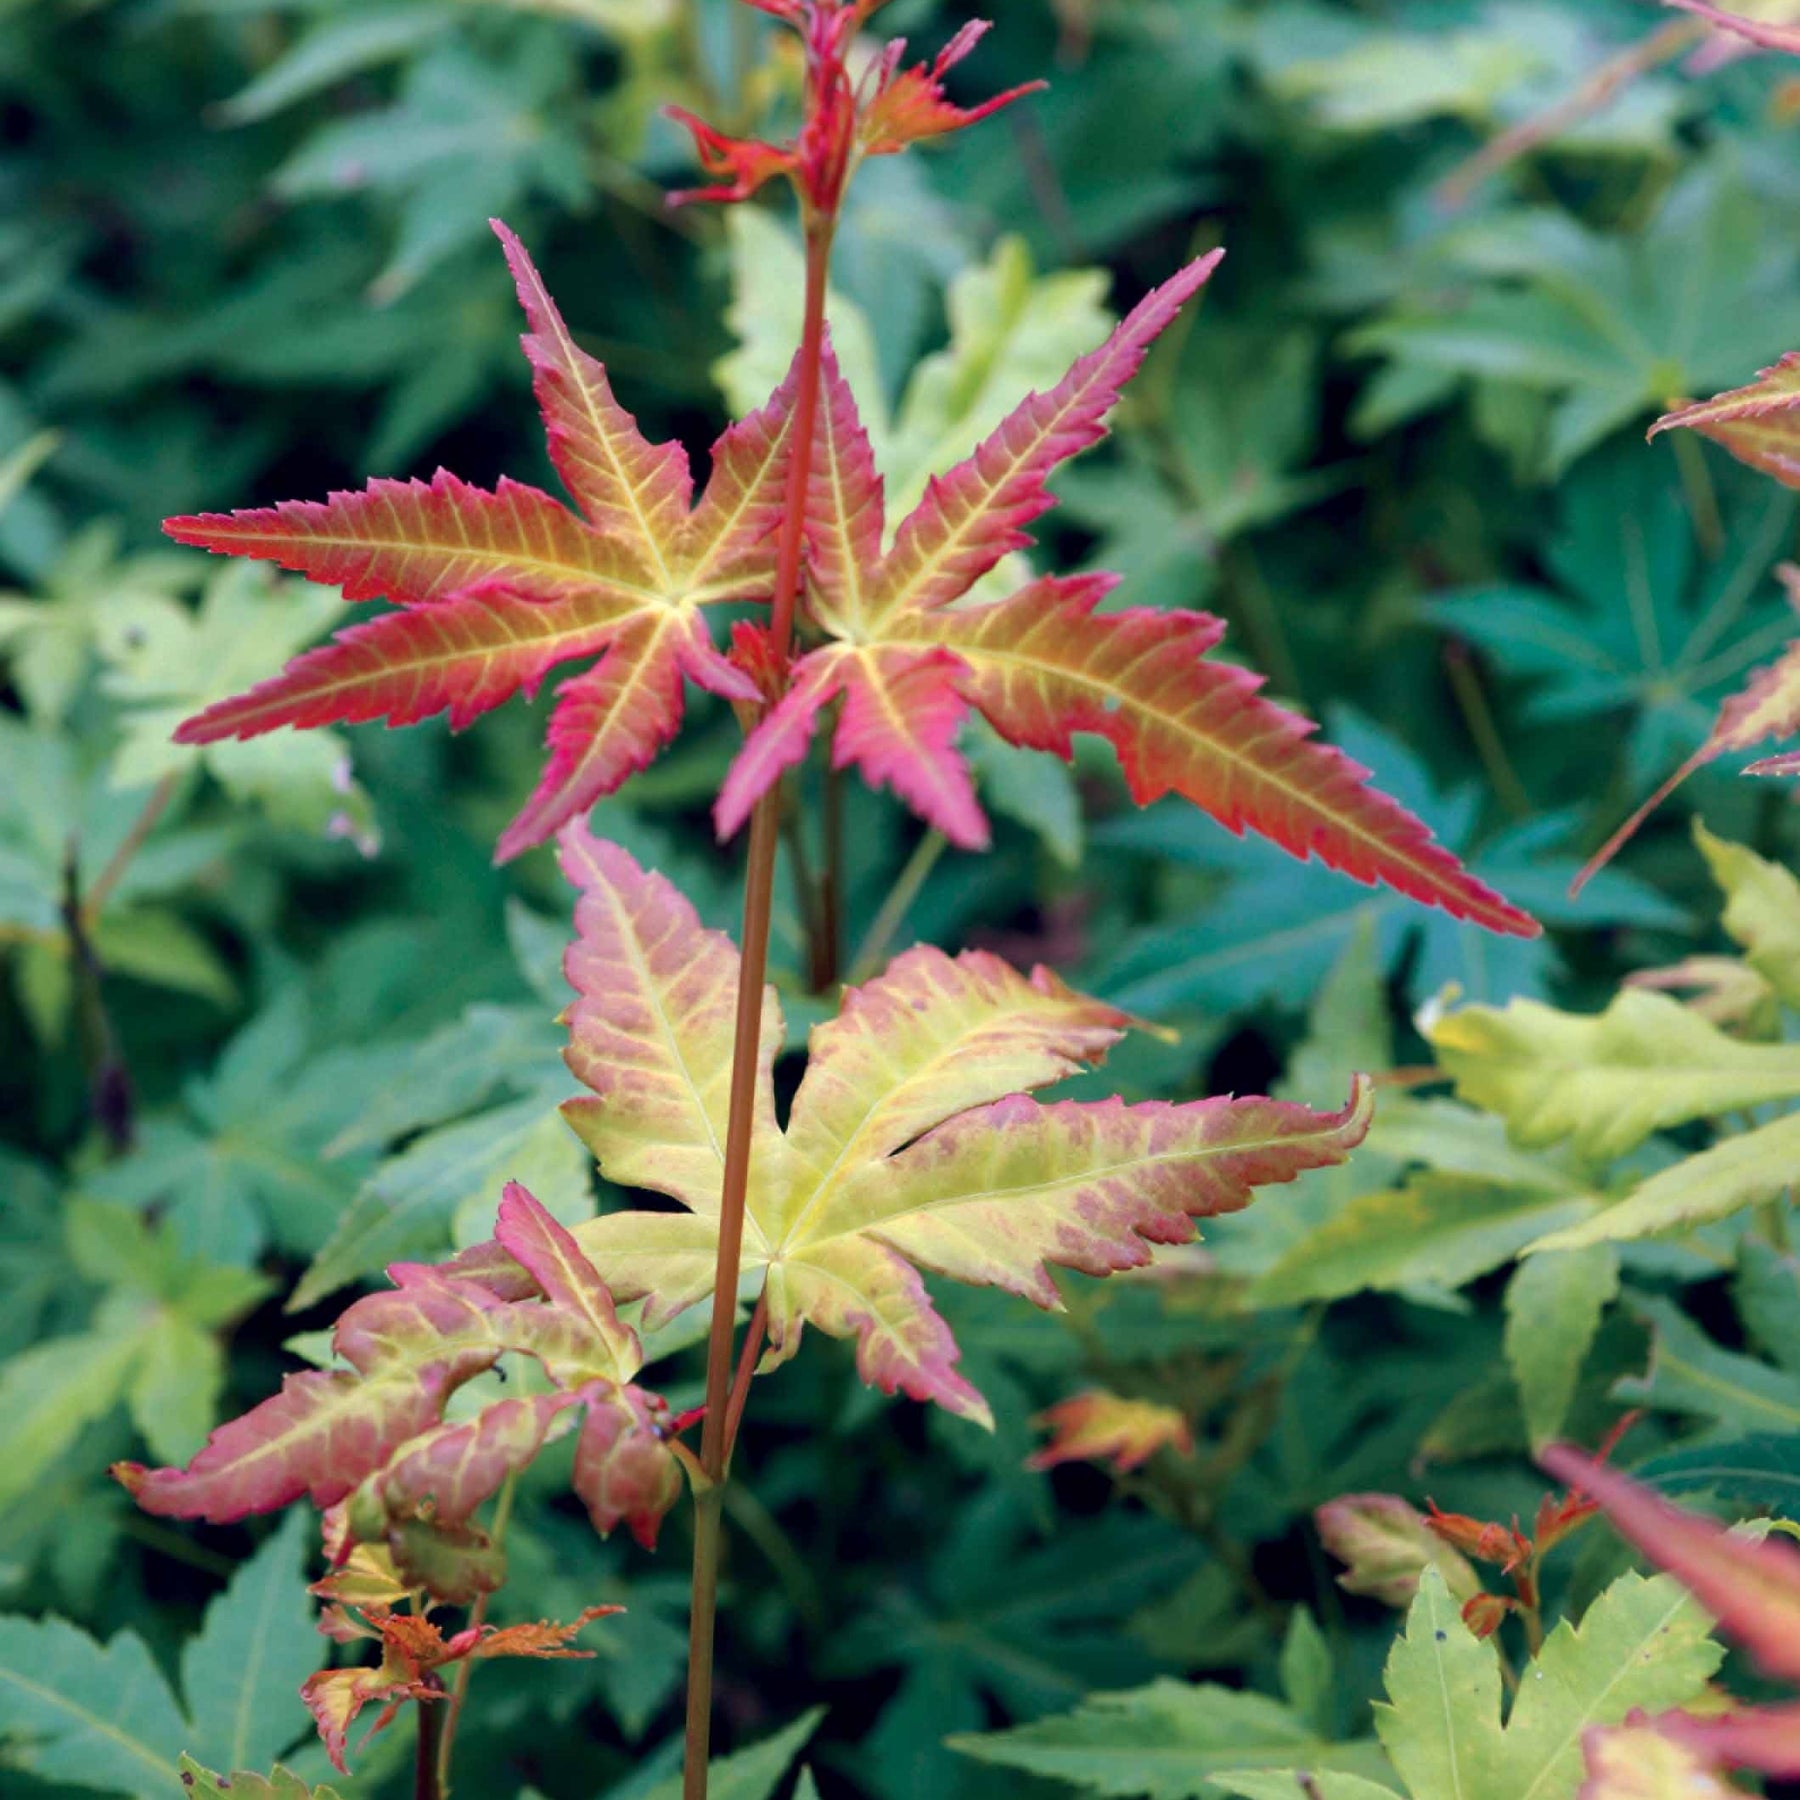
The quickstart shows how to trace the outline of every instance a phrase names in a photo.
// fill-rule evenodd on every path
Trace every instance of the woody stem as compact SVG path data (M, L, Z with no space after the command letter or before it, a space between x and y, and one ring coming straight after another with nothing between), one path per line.
M705 1481L697 1490L683 1790L684 1800L706 1800L710 1735L714 1639L724 1489L731 1445L735 1318L750 1163L781 798L778 784L759 801L751 821L730 1093L706 1382L706 1409L700 1459ZM791 428L791 450L769 626L772 661L784 673L788 664L801 579L807 494L820 387L826 284L833 221L814 218L808 226L804 323Z

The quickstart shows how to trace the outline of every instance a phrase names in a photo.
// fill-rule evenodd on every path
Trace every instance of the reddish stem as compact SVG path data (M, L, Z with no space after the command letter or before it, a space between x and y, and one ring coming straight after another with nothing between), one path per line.
M751 822L718 1246L708 1348L706 1407L700 1461L707 1484L697 1492L683 1800L706 1800L713 1658L724 1483L740 1404L732 1406L736 1297L741 1263L781 799L778 784L758 803ZM805 311L792 424L792 443L770 621L771 651L776 668L786 674L801 580L805 517L821 376L827 271L833 225L829 217L808 220Z

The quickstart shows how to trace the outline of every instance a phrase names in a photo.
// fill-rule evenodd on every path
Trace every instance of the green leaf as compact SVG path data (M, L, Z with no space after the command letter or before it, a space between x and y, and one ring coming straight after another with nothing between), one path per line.
M1765 1509L1789 1518L1800 1519L1800 1435L1787 1432L1760 1432L1721 1443L1708 1443L1661 1454L1632 1471L1637 1478L1670 1495L1709 1493L1751 1509Z
M1222 1771L1266 1765L1282 1767L1367 1758L1365 1747L1326 1746L1284 1704L1256 1693L1209 1684L1192 1685L1165 1679L1131 1692L1092 1695L1075 1712L997 1733L953 1735L949 1747L987 1763L1057 1779L1102 1796L1147 1796L1149 1800L1192 1800L1221 1792L1211 1778Z
M446 28L445 16L425 6L374 6L338 17L328 17L309 30L217 110L220 120L235 126L257 122L352 75L401 58Z
M1272 1771L1230 1771L1217 1776L1215 1785L1223 1792L1247 1800L1392 1800L1396 1790L1358 1775L1336 1771L1302 1772L1288 1770Z
M805 287L803 255L797 242L768 211L757 207L731 207L724 219L733 295L725 317L737 346L714 365L713 373L733 417L747 417L762 405L785 377L800 335ZM852 389L873 442L881 442L889 428L872 328L865 312L835 290L827 301L827 317L838 362Z
M1504 1347L1518 1387L1529 1439L1534 1448L1556 1437L1563 1427L1584 1362L1598 1332L1603 1312L1619 1290L1618 1257L1609 1245L1529 1257L1515 1272L1506 1290Z
M142 1335L129 1331L95 1331L79 1335L49 1339L0 1364L0 1441L6 1448L0 1459L0 1506L29 1492L88 1424L105 1415L124 1397L126 1385L142 1346Z
M515 1179L528 1186L561 1221L573 1224L593 1215L589 1158L556 1109L559 1096L539 1093L426 1133L381 1167L356 1196L289 1299L289 1311L300 1311L346 1284L396 1261L441 1253L457 1238L465 1245L490 1235L502 1183Z
M133 1420L157 1461L184 1462L199 1449L216 1419L225 1376L224 1353L215 1335L180 1315L165 1311L147 1328L127 1395Z
M1800 1045L1763 1046L1739 1043L1667 995L1627 988L1597 1017L1568 1014L1531 1001L1516 1000L1503 1009L1471 1007L1438 1018L1428 1035L1462 1098L1504 1116L1514 1140L1530 1148L1570 1139L1579 1153L1601 1162L1621 1157L1657 1130L1800 1094Z
M340 1800L336 1790L328 1786L309 1787L290 1771L277 1764L268 1777L242 1771L220 1776L205 1768L188 1755L183 1755L179 1767L180 1777L191 1800Z
M1789 1374L1800 1377L1800 1261L1790 1253L1779 1252L1757 1238L1746 1237L1740 1245L1736 1296L1739 1312L1749 1336Z
M262 1768L308 1730L309 1721L297 1690L321 1659L304 1572L309 1520L304 1511L294 1511L235 1574L226 1590L209 1606L201 1631L183 1647L182 1682L190 1716L189 1749L204 1763L227 1769Z
M1301 1606L1292 1611L1280 1658L1281 1687L1288 1705L1301 1720L1321 1734L1330 1730L1336 1677L1330 1648L1311 1612Z
M708 1771L708 1792L713 1800L769 1800L782 1778L825 1717L825 1708L811 1709L779 1733L755 1745L711 1764ZM649 1790L643 1800L680 1800L682 1789L680 1777L673 1777Z
M1570 1252L1606 1242L1629 1241L1710 1223L1783 1194L1792 1186L1800 1159L1800 1113L1792 1113L1767 1125L1729 1137L1658 1172L1641 1183L1629 1196L1580 1222L1547 1235L1529 1246L1531 1253Z
M1614 1390L1620 1399L1661 1410L1707 1417L1734 1431L1800 1430L1800 1379L1746 1356L1721 1349L1673 1304L1660 1298L1633 1297L1630 1307L1653 1328L1653 1343L1649 1369L1643 1377L1619 1381Z
M1577 1627L1566 1618L1556 1626L1523 1676L1506 1727L1500 1756L1482 1770L1479 1790L1497 1800L1564 1800L1580 1784L1583 1734L1592 1727L1616 1725L1637 1708L1654 1714L1698 1699L1723 1658L1723 1647L1710 1637L1711 1621L1680 1585L1667 1575L1648 1579L1630 1571L1611 1584L1588 1609ZM1492 1660L1492 1644L1481 1646Z
M1332 1220L1293 1247L1250 1291L1250 1303L1262 1307L1341 1297L1366 1288L1456 1287L1509 1260L1550 1226L1586 1216L1594 1204L1590 1199L1523 1190L1477 1179L1426 1172L1399 1189L1362 1195L1345 1206Z
M899 517L922 499L929 477L966 457L1030 392L1053 389L1072 362L1104 341L1114 322L1106 304L1107 276L1099 270L1060 271L1039 277L1023 239L1006 236L997 242L987 263L970 267L954 278L945 297L951 339L944 349L922 361L912 375L890 434L874 440L877 465L887 479L890 516Z
M1501 1745L1499 1668L1494 1644L1477 1640L1463 1621L1458 1606L1435 1567L1424 1570L1402 1634L1393 1647L1386 1666L1387 1702L1375 1706L1375 1725L1381 1743L1415 1800L1476 1800L1488 1792L1488 1775L1497 1763Z
M1743 948L1750 966L1762 974L1787 1006L1800 1007L1800 882L1789 869L1760 857L1748 848L1716 837L1696 817L1693 835L1726 899L1722 925Z
M125 1631L104 1646L62 1619L0 1618L0 1736L10 1740L11 1763L45 1780L131 1795L136 1800L170 1800L175 1790L175 1760L186 1726L167 1684L141 1639Z

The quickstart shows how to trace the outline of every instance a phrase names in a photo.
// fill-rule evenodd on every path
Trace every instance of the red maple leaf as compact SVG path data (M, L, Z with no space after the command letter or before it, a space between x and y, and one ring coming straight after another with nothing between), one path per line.
M400 609L347 629L244 695L215 704L181 726L177 741L195 743L256 736L276 728L383 720L401 726L445 710L458 729L520 692L531 696L552 668L579 657L600 660L562 686L549 725L549 763L538 789L499 841L502 861L538 843L649 763L680 727L686 678L729 699L756 701L756 687L715 649L702 609L726 601L766 598L773 574L772 531L784 499L790 380L761 411L726 431L713 450L711 477L697 505L686 454L678 443L650 444L615 398L603 366L578 348L520 242L496 221L531 329L524 339L554 463L579 512L538 489L505 479L490 492L440 470L431 482L382 480L317 501L168 520L164 529L180 542L275 562L342 589L348 601L392 600Z

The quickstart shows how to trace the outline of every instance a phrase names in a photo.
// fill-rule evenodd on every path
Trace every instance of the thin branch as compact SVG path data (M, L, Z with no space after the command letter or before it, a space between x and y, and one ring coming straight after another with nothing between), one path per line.
M776 858L781 818L781 789L777 784L758 802L751 820L733 1056L710 1329L701 1464L707 1485L697 1490L683 1781L684 1800L706 1800L723 1494L729 1451L728 1427L736 1304L747 1199ZM801 578L805 516L821 378L827 269L833 224L826 218L812 220L808 231L805 310L791 433L792 445L769 626L771 652L778 669L788 665Z

